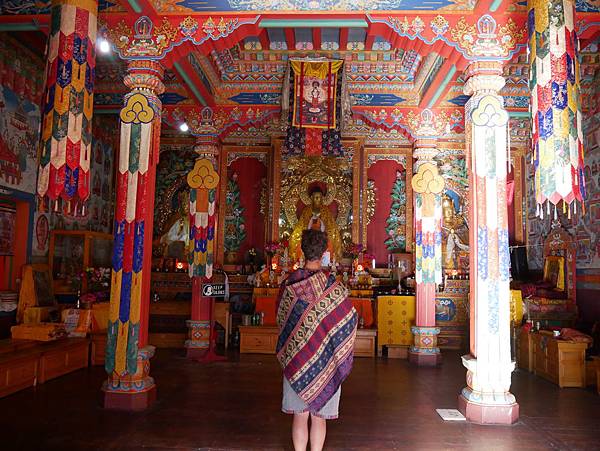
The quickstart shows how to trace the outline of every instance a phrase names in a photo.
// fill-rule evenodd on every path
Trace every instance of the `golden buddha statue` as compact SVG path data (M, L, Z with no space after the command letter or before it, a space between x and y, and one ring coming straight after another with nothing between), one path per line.
M324 193L320 187L316 187L310 191L310 205L306 206L302 212L289 240L289 245L290 255L297 260L303 255L300 247L302 232L309 229L320 230L328 234L328 249L331 259L335 259L339 262L342 256L342 247L340 230L328 207L324 203Z

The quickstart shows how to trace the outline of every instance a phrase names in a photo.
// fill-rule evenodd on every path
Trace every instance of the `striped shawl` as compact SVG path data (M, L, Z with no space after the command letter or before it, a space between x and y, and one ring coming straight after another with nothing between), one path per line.
M285 376L293 389L312 411L318 411L326 404L349 374L352 368L354 342L357 324L357 314L347 296L347 289L336 281L333 276L328 277L321 271L313 273L300 270L300 272L291 274L281 291L277 314L277 320L280 330L276 351ZM297 282L298 275L307 277Z

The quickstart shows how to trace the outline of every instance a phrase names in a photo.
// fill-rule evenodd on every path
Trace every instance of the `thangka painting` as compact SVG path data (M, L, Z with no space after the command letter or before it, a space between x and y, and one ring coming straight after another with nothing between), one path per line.
M308 155L330 157L344 157L344 150L341 144L341 119L343 115L342 108L343 101L339 97L343 97L342 90L342 77L337 75L342 72L338 66L335 76L329 77L329 64L325 61L316 64L327 64L323 67L326 73L318 86L311 84L311 77L307 78L308 74L301 76L303 71L299 61L292 61L292 66L289 77L284 85L282 107L288 118L288 125L285 141L282 147L282 158ZM327 101L321 101L321 97L328 94L332 92L332 98L328 98ZM310 125L313 115L317 125ZM307 85L311 85L305 95L304 89ZM333 105L333 111L327 112L327 108ZM294 67L294 63L297 63L298 75ZM294 124L302 122L302 127ZM333 83L328 87L327 82ZM296 96L296 87L299 92ZM312 88L316 90L311 93ZM334 67L332 63L332 72Z
M15 209L7 207L0 206L0 256L5 256L14 255L15 230L16 214Z
M337 74L342 65L342 60L316 61L305 61L295 60L290 62L294 73L294 104L292 125L296 127L330 129L336 127Z

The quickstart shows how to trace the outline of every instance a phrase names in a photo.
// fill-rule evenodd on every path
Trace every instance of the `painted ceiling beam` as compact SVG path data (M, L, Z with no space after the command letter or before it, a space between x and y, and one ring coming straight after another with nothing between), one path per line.
M321 30L319 27L315 27L312 29L312 33L313 49L316 50L320 50L322 45L321 40Z
M173 66L177 74L184 82L187 89L202 106L214 105L214 101L200 80L195 74L190 64L185 60L181 60L174 63ZM209 101L206 100L208 97Z
M490 7L490 11L492 12L496 12L503 2L503 0L493 0L493 2L491 6Z
M365 50L369 51L372 50L373 45L375 41L376 36L373 34L367 34L365 41Z
M261 44L263 50L269 50L270 48L270 44L268 34L266 29L262 29L258 35L258 38Z
M346 27L359 28L367 28L368 24L366 20L360 19L262 19L258 26L261 28L313 28L317 27L322 28L342 28Z
M294 29L292 28L286 28L284 31L286 40L287 48L290 51L295 50L295 36Z
M460 58L460 54L454 50L445 61L435 75L426 92L422 93L421 99L419 103L419 107L424 108L433 108L441 97L448 91L450 82L457 72L457 62Z
M143 12L142 6L140 4L137 0L127 0L127 2L130 7L133 11L134 12L140 14Z
M346 50L348 42L348 38L349 30L348 28L342 28L340 29L339 40L339 49L343 51L344 50Z
M444 75L443 79L433 94L433 95L427 104L427 108L433 108L436 104L440 98L446 91L448 87L450 82L453 78L456 73L456 65L452 64L447 71L440 71L440 75Z

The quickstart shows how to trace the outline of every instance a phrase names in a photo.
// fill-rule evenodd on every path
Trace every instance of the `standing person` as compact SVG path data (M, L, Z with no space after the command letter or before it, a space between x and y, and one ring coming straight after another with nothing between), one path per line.
M353 353L357 324L357 314L348 298L348 290L336 281L333 275L328 276L321 269L321 259L327 248L327 233L317 230L306 230L302 233L301 248L306 261L305 268L294 271L283 283L278 297L277 320L280 331L276 350L278 359L283 369L283 389L282 412L293 414L292 437L295 450L306 450L310 436L311 451L322 451L326 433L326 419L337 419L342 383L351 372L353 361ZM308 426L309 415L311 420L310 435Z

